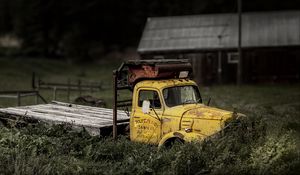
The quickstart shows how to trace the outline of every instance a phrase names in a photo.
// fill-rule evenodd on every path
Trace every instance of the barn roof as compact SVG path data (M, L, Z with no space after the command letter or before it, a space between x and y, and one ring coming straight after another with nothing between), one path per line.
M138 47L138 52L143 53L147 52L168 51L202 50L221 49L237 48L238 38L238 14L209 14L207 15L179 16L169 17L160 17L148 18L141 40ZM300 46L300 11L281 11L279 12L258 12L244 13L242 16L242 47L261 47L284 46Z

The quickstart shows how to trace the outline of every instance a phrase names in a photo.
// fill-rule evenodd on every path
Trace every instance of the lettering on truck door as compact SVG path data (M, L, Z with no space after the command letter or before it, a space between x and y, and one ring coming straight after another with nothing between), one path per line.
M131 140L140 142L156 144L160 141L161 137L161 123L160 121L163 110L163 106L162 105L160 96L158 92L158 91L150 89L139 89L138 92L138 98L134 99L136 100L134 114L132 115L133 119L131 123ZM149 101L150 103L150 109L148 113L144 113L142 109L142 106L144 101Z

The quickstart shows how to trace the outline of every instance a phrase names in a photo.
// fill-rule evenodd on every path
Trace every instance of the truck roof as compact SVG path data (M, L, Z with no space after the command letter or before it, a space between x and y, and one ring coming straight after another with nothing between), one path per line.
M145 80L138 82L135 86L135 88L145 87L149 87L153 88L154 87L158 89L161 89L174 86L194 85L197 85L193 80L187 79L162 79L158 80Z

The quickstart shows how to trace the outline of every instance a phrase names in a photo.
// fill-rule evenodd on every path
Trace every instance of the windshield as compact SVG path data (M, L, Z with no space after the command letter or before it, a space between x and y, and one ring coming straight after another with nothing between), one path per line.
M163 95L165 102L168 107L171 107L184 104L189 104L202 102L201 99L200 94L197 87L195 86L189 85L187 86L179 86L167 88L163 90Z

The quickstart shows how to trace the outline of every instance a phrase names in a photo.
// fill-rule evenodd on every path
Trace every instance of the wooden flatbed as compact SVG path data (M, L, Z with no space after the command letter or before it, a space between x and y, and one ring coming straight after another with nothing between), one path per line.
M23 120L49 123L50 124L63 124L61 123L71 124L75 128L84 128L92 135L102 135L100 130L112 129L113 121L113 110L106 108L93 107L54 101L48 104L44 104L18 107L0 108L0 119L5 120ZM117 125L127 125L129 122L129 116L125 111L117 110L118 118Z

